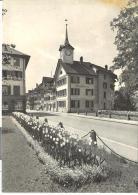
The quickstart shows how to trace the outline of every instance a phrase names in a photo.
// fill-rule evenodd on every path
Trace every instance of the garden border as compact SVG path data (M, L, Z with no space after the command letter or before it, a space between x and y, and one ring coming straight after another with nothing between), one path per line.
M96 167L84 166L83 169L77 167L76 169L72 170L71 168L67 167L60 168L57 161L47 154L37 141L33 140L33 139L29 134L18 122L15 118L11 116L11 118L14 123L19 129L23 135L26 139L28 144L35 152L38 157L38 159L42 164L46 165L45 168L45 173L48 173L51 178L52 179L58 183L59 183L65 186L65 187L74 186L77 188L88 182L96 182L100 180L105 180L108 176L108 174L104 172L105 173L102 172L103 170L101 166Z

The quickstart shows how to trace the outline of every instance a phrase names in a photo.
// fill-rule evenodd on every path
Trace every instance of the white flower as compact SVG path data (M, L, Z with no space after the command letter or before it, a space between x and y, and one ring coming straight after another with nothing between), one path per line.
M55 138L53 138L53 141L55 141Z
M80 152L81 152L81 149L77 150Z
M56 138L56 141L59 141L59 138Z

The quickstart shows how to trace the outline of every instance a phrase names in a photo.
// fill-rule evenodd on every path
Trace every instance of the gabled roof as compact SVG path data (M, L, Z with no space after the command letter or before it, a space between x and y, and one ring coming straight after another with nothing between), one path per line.
M54 78L50 77L43 77L42 79L42 83L46 83L44 84L49 83L50 83L54 81Z
M25 58L26 66L26 68L29 61L30 57L30 56L19 51L14 49L14 48L7 44L2 44L2 54L9 54L15 56L19 56Z
M59 58L57 65L57 67L55 73L55 77L57 73L57 71L60 65L63 67L67 75L68 74L72 74L83 75L96 76L99 71L110 74L115 78L116 78L116 75L114 74L113 73L111 70L107 70L104 68L96 65L89 62L83 62L77 61L73 61L73 64L63 63L64 62L60 59Z

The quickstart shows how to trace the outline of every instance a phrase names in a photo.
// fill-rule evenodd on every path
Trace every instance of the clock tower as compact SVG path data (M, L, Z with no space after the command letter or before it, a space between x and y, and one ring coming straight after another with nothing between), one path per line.
M73 64L73 55L74 49L70 44L68 39L68 35L67 24L66 25L66 29L65 40L64 45L60 45L59 52L60 50L60 59L65 63ZM65 21L67 21L66 19Z

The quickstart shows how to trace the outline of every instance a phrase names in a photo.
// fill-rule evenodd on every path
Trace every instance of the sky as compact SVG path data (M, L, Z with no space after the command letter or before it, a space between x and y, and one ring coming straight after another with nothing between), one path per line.
M127 0L34 0L4 0L3 7L8 10L6 14L3 18L3 42L9 44L16 44L16 49L31 56L31 57L26 70L26 90L35 88L36 83L41 83L43 76L53 76L59 57L59 46L64 43L65 35L65 19L68 19L68 32L70 44L75 48L74 53L74 60L79 60L80 56L83 56L84 60L103 67L107 64L110 68L112 64L113 59L117 54L116 46L114 45L114 41L116 33L111 30L110 23L114 17L118 15L121 8L126 5Z

